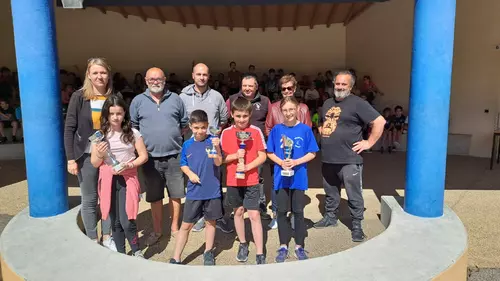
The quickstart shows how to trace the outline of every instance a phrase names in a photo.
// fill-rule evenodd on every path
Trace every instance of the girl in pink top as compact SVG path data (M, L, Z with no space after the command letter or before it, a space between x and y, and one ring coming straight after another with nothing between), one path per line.
M125 237L128 241L134 256L144 258L142 253L139 249L136 220L138 208L140 188L137 173L137 167L145 163L149 157L140 132L131 127L130 120L130 115L125 101L117 95L110 95L103 104L100 121L102 133L106 136L104 140L92 145L91 152L91 162L94 167L99 168L98 188L102 218L106 219L110 215L112 227L112 233L118 252L125 253ZM124 166L121 170L113 169L111 158L115 159ZM137 150L138 157L134 158Z

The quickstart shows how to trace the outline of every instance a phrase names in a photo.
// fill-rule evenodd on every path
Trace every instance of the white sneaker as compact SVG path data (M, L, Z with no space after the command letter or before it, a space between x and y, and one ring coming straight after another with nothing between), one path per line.
M138 258L142 259L146 259L145 258L143 254L139 249L138 251L136 251L133 255Z
M107 238L109 239L103 240L102 245L107 248L115 252L117 252L116 244L115 243L112 237Z
M276 218L273 218L269 224L268 227L271 229L277 229L278 225Z
M295 215L291 214L290 219L290 224L293 231L295 228L294 216Z

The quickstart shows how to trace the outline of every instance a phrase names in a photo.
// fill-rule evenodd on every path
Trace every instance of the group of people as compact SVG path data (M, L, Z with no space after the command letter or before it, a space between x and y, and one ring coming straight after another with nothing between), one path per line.
M265 96L260 94L258 80L254 74L241 75L240 90L225 101L221 94L208 86L209 68L203 63L194 64L192 74L193 84L184 87L179 96L165 88L166 76L160 68L150 68L145 75L146 90L132 99L129 107L120 94L115 94L110 80L111 68L104 58L89 59L82 88L74 92L69 102L64 133L65 146L69 173L78 176L82 199L81 213L86 235L91 239L114 251L125 253L125 240L129 243L134 256L144 258L139 246L136 222L140 194L146 192L145 200L151 204L153 230L146 239L146 245L151 246L162 238L163 204L165 187L169 196L170 235L176 238L175 251L170 263L179 264L190 232L205 229L206 246L203 256L205 265L215 265L214 244L216 228L227 233L236 230L239 242L236 260L246 263L249 255L249 244L245 236L244 214L246 210L251 224L257 264L265 264L262 219L272 219L269 227L278 229L280 243L275 261L284 262L289 256L290 227L294 228L295 255L300 261L308 258L305 248L306 227L304 221L305 192L308 188L307 163L315 158L319 149L314 136L308 107L294 97L298 84L292 75L283 75L279 81L282 98L273 103ZM352 220L352 241L363 242L365 238L362 228L364 205L362 194L362 178L363 160L360 154L373 146L383 133L385 119L365 101L351 92L356 79L350 71L341 71L334 77L334 96L324 102L319 119L323 183L326 195L324 217L313 226L321 228L337 225L341 184L346 188ZM262 175L264 168L270 166L273 179L271 197L272 218L267 213L266 191ZM102 242L98 240L97 226L99 210L102 216ZM234 230L223 207L231 207L234 221ZM368 139L363 139L363 128L369 124L372 128ZM222 166L226 172L226 182L222 183ZM292 213L291 226L287 221L288 211ZM185 197L181 225L181 201ZM96 131L105 137L95 139ZM227 188L223 197L224 183Z

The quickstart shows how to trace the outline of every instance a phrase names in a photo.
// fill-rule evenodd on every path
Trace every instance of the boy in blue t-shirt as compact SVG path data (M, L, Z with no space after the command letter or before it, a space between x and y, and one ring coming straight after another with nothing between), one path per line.
M298 104L297 100L293 97L285 97L281 102L280 106L285 120L284 123L276 125L271 131L268 138L267 149L269 159L276 163L274 166L274 191L276 194L278 208L277 212L280 246L276 260L277 263L284 262L288 256L288 245L291 231L286 220L288 209L288 203L291 202L291 210L294 218L295 234L295 256L300 260L308 259L304 246L306 231L304 219L305 193L308 187L307 163L315 158L316 153L319 149L311 128L297 120ZM291 148L290 158L285 153L287 147Z
M189 234L195 223L203 216L206 222L205 239L204 265L215 265L215 260L213 250L216 228L216 220L223 217L220 187L220 166L222 163L222 156L219 138L207 135L208 123L208 117L205 111L201 110L196 110L191 113L189 126L194 136L184 143L182 148L180 165L182 171L189 179L187 186L186 200L184 205L183 220L181 227L177 235L174 256L169 262L175 264L180 264L182 252L187 242Z

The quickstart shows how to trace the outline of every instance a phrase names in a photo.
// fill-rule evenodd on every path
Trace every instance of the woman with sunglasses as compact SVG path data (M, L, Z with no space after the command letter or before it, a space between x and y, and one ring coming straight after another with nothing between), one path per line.
M73 93L68 106L64 132L64 140L68 172L73 175L77 175L81 192L81 215L85 230L86 235L91 239L98 242L97 228L98 214L97 209L98 195L97 191L98 169L94 168L90 161L90 150L91 146L88 138L100 129L100 124L101 110L105 100L109 96L113 93L113 89L110 77L111 68L104 58L92 58L88 60L84 83L82 88ZM114 251L117 251L115 244L110 235L111 229L111 223L109 219L102 221L102 245Z
M270 132L276 124L277 125L283 123L285 119L280 106L281 100L280 100L273 103L270 108L266 119L265 128L265 133L266 137L269 136ZM285 75L280 78L280 86L282 97L293 97L297 89L298 83L294 76L290 75ZM305 103L299 103L298 107L297 118L300 122L312 128L312 124L309 109ZM271 208L273 213L273 218L269 226L270 228L275 229L277 228L277 218L276 213L277 209L277 205L274 192L272 192L272 204ZM274 164L270 164L271 168L271 177L273 177L274 171ZM293 218L292 221L292 229L293 227Z

